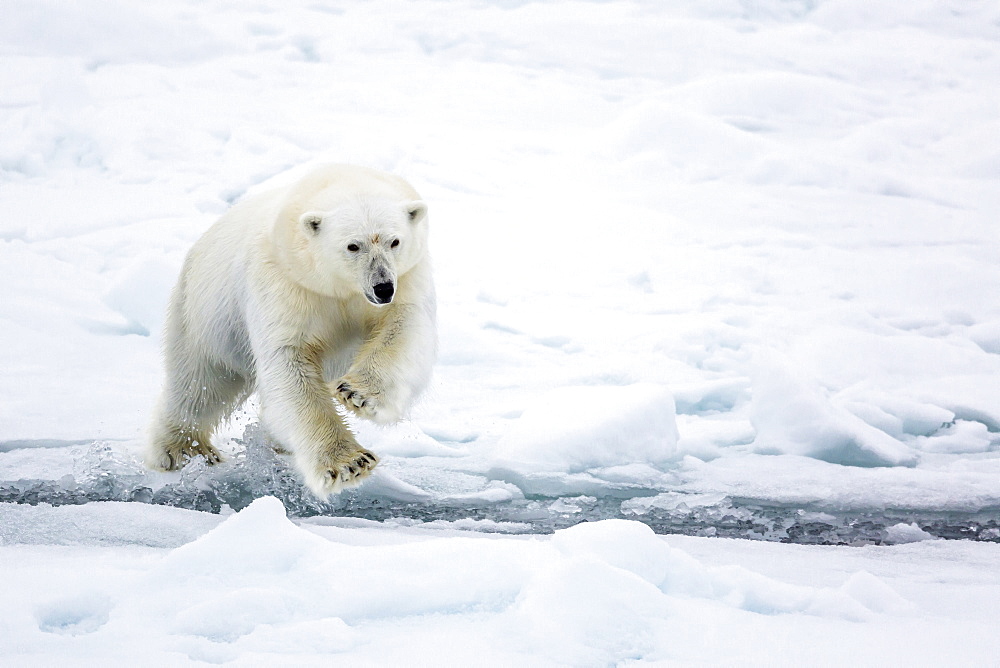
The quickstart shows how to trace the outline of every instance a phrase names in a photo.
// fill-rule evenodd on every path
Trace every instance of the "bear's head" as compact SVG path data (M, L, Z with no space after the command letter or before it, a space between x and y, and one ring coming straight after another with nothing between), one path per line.
M292 281L316 293L341 299L360 296L377 307L392 303L406 287L406 275L423 260L427 252L427 207L410 184L397 176L355 165L323 165L313 170L284 193L268 243L278 265Z
M427 208L414 189L401 178L375 170L352 165L325 165L313 170L285 193L270 239L275 259L291 280L316 293L338 298L361 296L373 305L382 306L392 303L406 287L406 275L426 257L428 231Z
M391 303L399 287L399 282L425 255L427 206L420 200L398 200L381 196L358 196L350 199L329 210L310 210L300 215L299 224L307 240L318 275L336 280L336 291L360 292L371 304L381 306Z

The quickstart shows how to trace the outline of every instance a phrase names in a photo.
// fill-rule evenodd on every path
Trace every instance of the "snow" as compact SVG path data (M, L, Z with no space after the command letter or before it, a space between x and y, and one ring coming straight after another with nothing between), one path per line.
M1000 239L996 232L1000 171L1000 10L990 2L820 0L816 2L341 2L47 2L10 0L0 24L0 498L0 560L6 575L0 641L4 665L210 662L244 664L571 665L654 663L983 665L995 662L1000 605ZM228 461L212 469L197 461L177 475L147 473L136 457L160 382L160 331L168 295L189 245L234 201L324 160L354 162L402 174L429 203L439 308L440 357L432 387L409 421L390 429L355 423L359 439L383 459L369 483L325 504L311 497L259 432L254 401L237 413L217 438Z
M759 452L802 455L833 463L858 466L914 466L917 461L916 453L889 434L847 411L832 404L816 385L796 376L785 364L761 361L752 379L754 394L750 420L756 432L755 447Z
M674 458L677 438L674 399L663 387L645 383L631 385L606 387L598 386L564 387L544 394L524 412L500 439L494 451L498 466L504 466L523 473L538 471L577 472L629 462L662 466Z
M7 623L0 632L7 666L78 660L82 657L118 665L140 655L150 665L209 662L230 664L437 665L489 664L580 665L666 661L670 663L794 663L806 652L822 665L840 665L847 656L870 664L886 660L910 664L984 665L993 659L999 643L990 631L998 613L1000 557L994 544L959 542L949 551L934 541L894 547L826 548L657 535L642 523L620 520L585 523L545 536L516 536L369 525L292 523L278 500L266 496L228 518L163 507L156 514L141 504L91 504L89 526L126 525L137 543L112 549L82 542L61 551L46 541L26 540L0 547L8 569ZM197 534L181 546L146 546L143 537L159 531ZM43 519L35 508L11 506L7 520Z

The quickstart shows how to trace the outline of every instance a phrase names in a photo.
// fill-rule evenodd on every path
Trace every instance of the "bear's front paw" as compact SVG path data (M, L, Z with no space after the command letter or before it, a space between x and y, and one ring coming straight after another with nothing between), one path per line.
M377 465L379 460L376 455L365 449L359 448L343 451L316 466L310 475L305 476L308 485L317 496L324 499L330 495L338 493L344 489L359 485L371 472Z
M351 412L360 417L371 420L376 420L379 414L379 393L367 388L360 381L345 377L335 383L334 397Z

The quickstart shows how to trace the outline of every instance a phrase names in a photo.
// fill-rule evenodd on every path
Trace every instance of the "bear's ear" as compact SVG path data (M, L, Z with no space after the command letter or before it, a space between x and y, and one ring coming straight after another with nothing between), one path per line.
M417 200L409 202L406 207L410 222L414 223L418 223L427 215L427 206L423 201Z
M307 231L313 234L318 234L319 232L322 221L322 214L317 212L305 212L300 218L300 222Z

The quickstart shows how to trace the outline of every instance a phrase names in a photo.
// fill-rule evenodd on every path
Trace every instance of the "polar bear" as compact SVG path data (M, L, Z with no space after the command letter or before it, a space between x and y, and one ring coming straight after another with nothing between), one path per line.
M154 413L146 456L147 467L162 470L178 469L197 454L214 464L222 460L210 439L215 427L256 390L260 401L262 424L282 448L290 452L308 487L321 498L360 483L378 463L378 457L358 444L333 400L356 415L383 424L399 420L429 380L436 353L435 295L427 249L428 209L414 189L401 178L358 166L326 165L314 169L293 185L259 194L233 206L191 248L171 297L164 333L165 385Z

